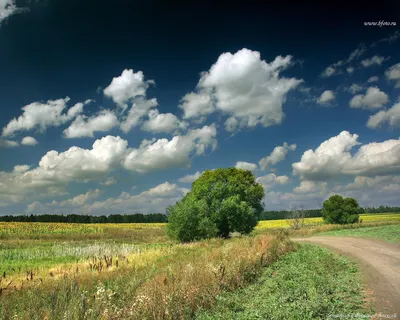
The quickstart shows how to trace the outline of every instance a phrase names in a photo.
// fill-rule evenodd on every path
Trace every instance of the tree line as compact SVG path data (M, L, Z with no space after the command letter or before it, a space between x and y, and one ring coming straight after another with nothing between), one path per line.
M135 214L124 214L122 215L118 214L106 216L104 215L100 216L84 215L72 214L64 215L52 214L30 215L12 215L0 216L0 222L53 222L76 223L164 223L168 221L167 215L163 213L159 213L145 214L137 213ZM287 210L282 210L280 211L265 211L260 214L259 220L274 220L285 219L289 217L292 211ZM370 207L360 208L360 213L382 213L391 212L400 213L400 207L381 206L377 207ZM310 209L308 210L302 210L305 217L322 217L322 209Z
M290 216L292 211L286 210L282 210L280 211L264 211L260 216L260 220L274 220L285 219ZM400 207L380 206L378 207L370 207L360 208L360 214L367 213L400 213ZM322 208L320 209L314 209L302 210L305 217L322 217Z

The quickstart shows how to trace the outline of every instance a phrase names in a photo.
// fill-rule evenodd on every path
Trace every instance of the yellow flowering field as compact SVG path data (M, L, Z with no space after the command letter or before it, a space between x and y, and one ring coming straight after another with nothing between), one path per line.
M385 214L361 214L359 219L362 219L362 222L374 222L389 221L400 222L400 214L390 213ZM256 227L256 229L281 228L288 228L289 226L286 220L282 219L280 220L264 220L260 221ZM309 226L312 225L319 225L323 224L322 217L318 217L314 218L305 218L304 224Z
M32 223L28 222L0 222L0 236L15 235L57 235L80 234L84 234L103 233L103 228L97 225L83 224L61 223L46 223L36 222Z
M166 223L101 223L97 224L91 224L100 228L106 228L104 227L113 228L119 228L138 229L145 229L164 228L166 225Z

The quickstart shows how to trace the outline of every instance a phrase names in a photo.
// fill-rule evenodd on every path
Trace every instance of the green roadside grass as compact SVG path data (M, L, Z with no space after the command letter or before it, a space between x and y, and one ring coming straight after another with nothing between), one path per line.
M231 293L225 293L218 296L215 307L210 311L202 310L197 313L196 319L201 320L233 319L238 320L267 319L326 319L333 318L339 314L365 314L362 282L357 266L345 258L332 252L327 249L312 245L301 244L298 250L287 255L264 270L261 276L254 284Z
M345 236L364 237L373 238L387 241L393 243L400 243L400 224L394 224L392 225L388 225L376 227L369 227L356 229L338 230L319 233L316 235L337 236Z

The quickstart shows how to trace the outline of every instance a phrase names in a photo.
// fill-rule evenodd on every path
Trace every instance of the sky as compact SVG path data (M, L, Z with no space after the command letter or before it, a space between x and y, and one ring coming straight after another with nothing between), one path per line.
M356 198L361 206L400 205L400 29L400 3L396 1L380 1L378 5L350 1L316 5L309 2L294 5L286 1L263 6L249 1L228 4L212 1L191 2L139 1L37 0L26 1L0 0L0 215L12 214L71 213L98 215L163 212L190 191L191 183L206 170L233 167L251 170L265 191L265 210L275 210L320 208L324 200L334 194Z

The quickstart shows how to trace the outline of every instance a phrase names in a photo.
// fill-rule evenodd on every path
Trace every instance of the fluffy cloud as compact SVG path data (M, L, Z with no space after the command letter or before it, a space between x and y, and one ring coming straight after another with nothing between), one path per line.
M322 181L342 175L363 175L367 176L376 175L380 175L399 172L400 168L400 140L389 140L379 143L375 142L361 146L353 156L350 152L353 147L360 145L357 134L351 134L347 131L343 131L337 136L331 138L324 142L314 151L310 149L303 153L300 162L292 164L294 175L299 175L302 180Z
M211 112L215 109L210 103L214 100L216 109L229 116L225 123L226 131L236 131L242 128L250 128L260 125L265 127L281 123L284 116L282 106L285 101L287 93L298 86L303 81L293 78L280 77L280 72L292 65L292 56L283 57L279 56L270 63L260 59L260 52L243 49L235 53L223 53L207 72L203 72L197 86L198 93L191 93L185 96L181 105L187 118L195 118ZM207 98L205 93L213 93Z
M113 99L114 102L124 109L128 108L127 107L127 103L132 100L136 97L144 97L148 88L150 84L154 84L154 80L149 80L145 81L143 72L141 71L134 73L132 69L125 69L120 76L114 77L110 85L104 89L104 95Z
M346 70L348 74L352 74L354 71L355 70L354 67L347 67Z
M361 206L376 206L384 204L385 205L398 205L398 195L400 192L400 176L387 175L385 176L378 176L373 178L362 176L356 176L353 182L346 185L340 185L334 188L335 192L340 194L345 197L352 197L357 199Z
M346 87L345 90L353 94L357 93L358 92L363 90L364 88L361 86L355 83L353 83L350 87Z
M258 167L257 164L246 162L240 161L236 163L235 167L239 169L248 170L252 171L257 170Z
M374 76L370 77L367 81L367 83L377 82L379 79L379 77L377 76Z
M7 148L11 148L20 146L18 145L20 144L16 141L14 141L6 139L1 139L0 137L0 148L2 147Z
M41 202L35 201L27 206L26 213L54 213L59 214L66 213L64 214L73 213L88 213L87 204L99 197L102 191L98 189L90 190L84 194L80 194L72 198L66 200L60 201L54 201L42 204Z
M387 94L383 92L377 87L369 87L365 95L361 94L359 94L355 96L350 100L349 104L351 108L357 108L373 110L381 107L389 101L388 96Z
M119 124L119 122L115 113L109 110L100 110L97 114L89 117L82 115L77 116L75 120L72 122L68 128L64 130L64 137L69 138L94 137L94 132L105 132L110 130Z
M124 192L118 197L114 198L110 198L103 201L97 201L88 206L88 210L94 214L115 213L119 213L123 212L127 214L135 213L139 212L146 213L165 212L166 207L173 204L182 199L185 194L190 190L186 188L181 188L174 184L167 182L161 184L139 194L134 195Z
M400 63L397 63L386 70L385 75L387 79L395 82L395 87L398 88L400 87Z
M32 103L22 108L22 115L12 120L3 128L2 135L5 136L9 136L19 131L26 131L34 129L37 129L42 132L51 126L56 127L61 125L71 120L83 111L84 103L78 103L69 109L67 113L63 113L70 98L67 97L63 99L53 100L46 101L48 103L36 102Z
M10 16L14 14L19 12L22 9L18 9L15 3L15 0L0 0L0 25L2 21L6 19Z
M334 99L335 101L335 93L331 90L325 90L317 100L317 103L321 105L326 105L330 104Z
M300 186L297 187L293 189L294 194L295 193L303 193L301 194L308 193L320 193L324 194L326 190L327 184L326 182L318 182L305 180L300 182Z
M29 170L30 168L30 166L28 165L16 165L15 167L14 165L13 173L23 173Z
M178 181L182 183L192 183L196 180L201 176L203 172L197 171L197 172L191 175L187 175L179 179Z
M364 67L369 67L376 64L376 65L380 65L386 60L383 56L379 56L375 55L373 57L366 59L365 59L361 61L361 65Z
M145 121L142 126L142 130L155 133L170 133L175 131L179 129L184 129L188 126L185 122L181 122L176 116L171 113L161 113L156 109L151 109L148 113L149 120Z
M380 111L374 115L370 116L368 121L367 123L367 127L374 129L381 126L386 123L392 127L399 127L400 125L400 103L397 103L392 107L387 110L382 110Z
M270 155L263 158L259 161L259 165L262 170L264 170L270 165L274 165L279 162L284 160L288 152L296 149L296 144L289 145L288 143L284 142L283 146L278 146L274 148Z
M190 165L190 155L203 155L207 148L215 149L217 142L215 138L217 132L214 124L210 126L205 126L200 129L196 129L189 131L186 135L180 136L174 136L171 140L165 139L161 139L149 141L147 140L137 149L131 149L124 161L124 166L126 169L142 173L158 169L181 166L186 167Z
M24 137L21 141L21 145L32 146L37 145L38 143L38 141L34 138L30 136L28 136Z
M133 128L137 126L142 123L143 119L148 113L151 109L157 106L159 104L155 98L148 100L142 98L138 98L140 99L136 99L129 111L127 116L121 123L121 128L123 132L127 133Z
M72 147L65 151L60 153L53 150L46 153L41 159L38 167L28 170L16 169L12 172L0 172L0 199L4 199L15 202L32 197L36 197L65 194L66 190L66 186L71 182L85 182L93 180L101 180L112 170L121 166L121 162L126 153L127 147L127 142L119 137L107 136L94 142L92 149L84 149L77 147Z
M41 159L38 166L31 169L27 166L16 167L12 172L0 171L0 202L18 202L24 200L46 196L65 194L67 185L72 182L103 181L114 170L124 168L138 172L147 172L158 169L181 166L189 166L192 157L204 154L207 149L215 149L217 142L215 138L216 134L216 125L211 125L189 131L186 135L173 137L170 141L166 139L143 140L139 148L135 149L128 148L128 142L118 136L107 136L95 141L91 149L85 149L74 146L63 152L58 152L54 150L47 152ZM111 185L115 181L111 179L101 183L105 185Z
M289 177L285 175L281 176L277 176L277 175L273 173L269 173L269 174L259 177L256 178L256 181L261 184L263 185L264 191L265 191L269 190L272 186L277 184L281 185L286 184L290 181Z
M186 119L199 118L203 116L207 116L209 114L214 113L215 109L214 103L210 93L205 90L202 90L197 93L193 92L187 94L183 97L179 106L184 112L183 118Z

